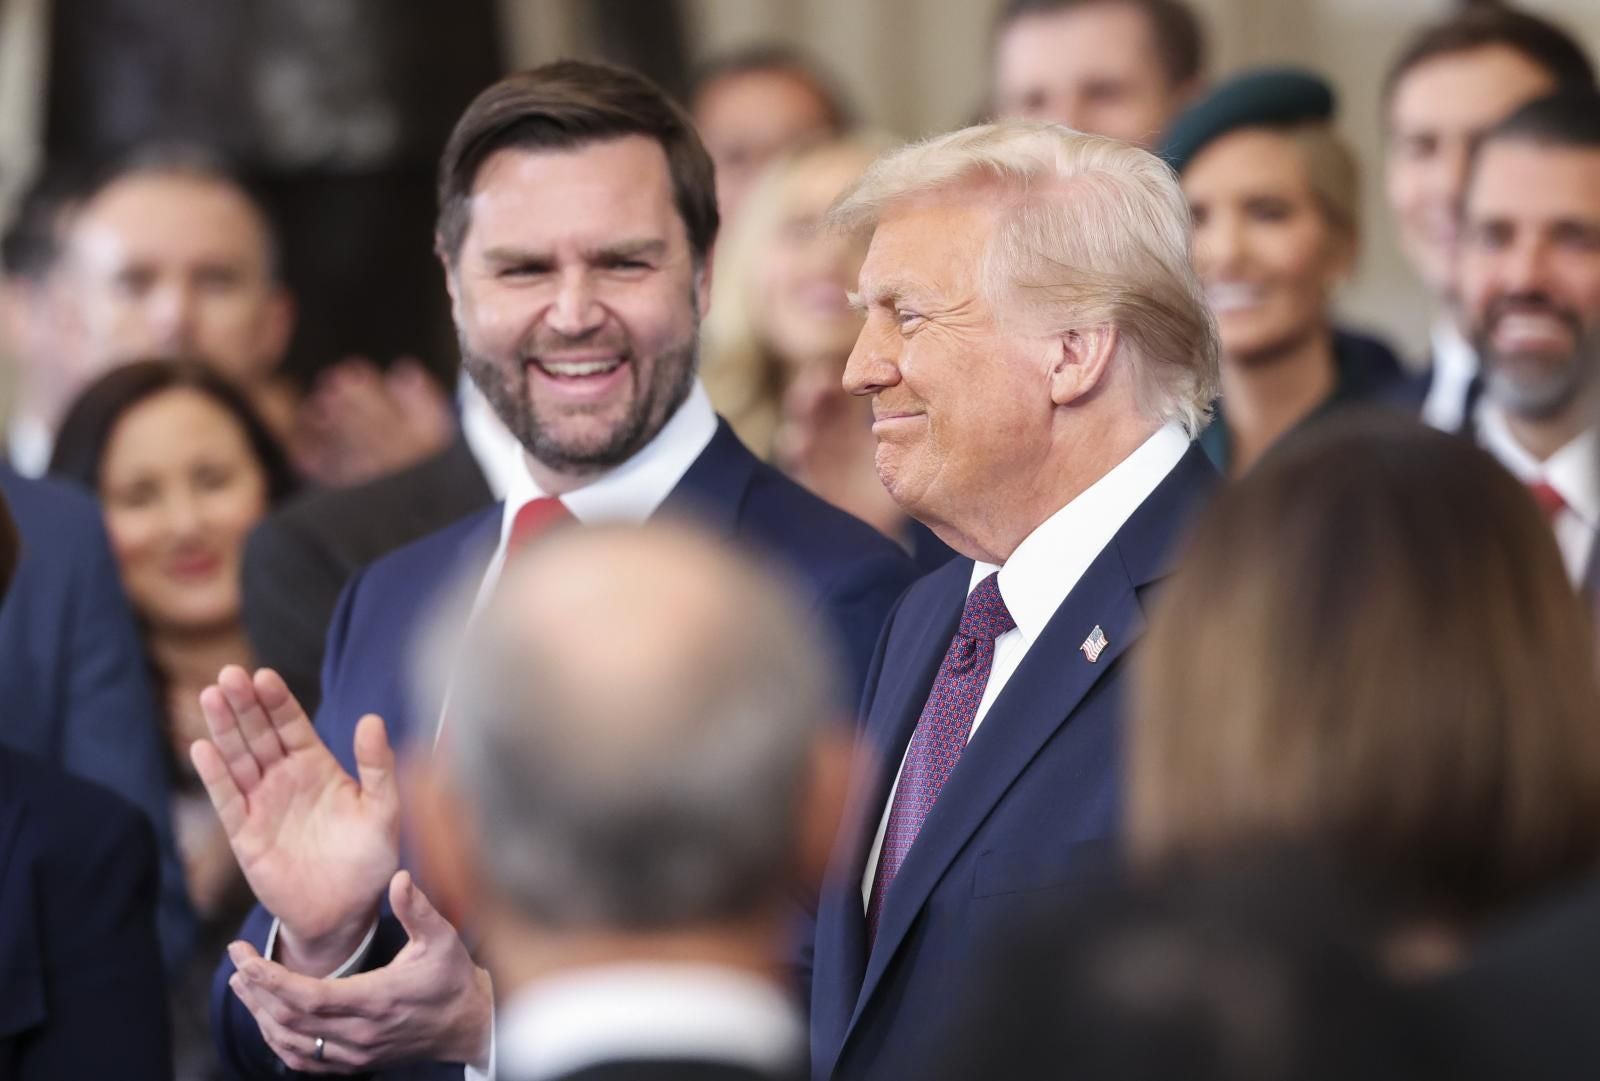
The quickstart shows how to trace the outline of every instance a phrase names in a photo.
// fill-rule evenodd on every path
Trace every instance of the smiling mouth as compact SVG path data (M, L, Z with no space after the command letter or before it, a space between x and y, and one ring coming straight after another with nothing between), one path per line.
M621 367L626 361L626 356L619 354L601 356L570 358L529 358L527 363L537 368L544 374L554 378L576 380L606 375Z
M1214 314L1222 315L1237 311L1252 309L1260 304L1264 298L1265 290L1259 286L1239 283L1220 283L1206 287L1206 298Z

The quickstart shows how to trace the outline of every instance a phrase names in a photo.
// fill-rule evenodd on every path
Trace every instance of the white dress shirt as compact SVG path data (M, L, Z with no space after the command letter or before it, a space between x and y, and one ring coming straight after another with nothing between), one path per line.
M1179 424L1168 423L1090 487L1035 528L1000 567L976 561L967 591L998 570L997 588L1016 626L995 639L992 667L967 740L973 739L992 705L1058 609L1100 553L1186 453L1191 442ZM863 905L868 905L899 778L896 774L862 878Z
M699 964L641 964L604 966L542 981L513 996L498 1021L497 1071L520 1081L543 1081L602 1063L623 1060L691 1060L742 1065L775 1074L791 1071L804 1059L805 1033L797 1009L776 986L751 975L724 967Z
M641 523L654 514L712 440L717 430L717 417L704 387L697 378L686 400L647 445L621 465L559 498L575 519L586 524L609 522ZM507 483L498 543L479 587L475 609L483 604L499 579L516 514L527 502L547 495L534 480L521 446L514 441L503 452L512 458L515 468L504 471ZM352 972L366 956L377 930L375 924L357 950L328 978L339 978ZM263 956L273 959L280 923L275 917L270 928ZM486 1075L468 1065L466 1081L482 1081Z
M8 459L16 472L26 477L37 479L46 474L53 451L54 438L50 428L31 415L17 414L11 418L7 435Z
M1454 433L1460 431L1464 420L1469 387L1480 369L1477 355L1454 321L1441 316L1434 324L1430 332L1432 379L1421 409L1421 419L1433 428Z
M458 378L457 394L460 429L469 451L482 472L491 492L498 501L505 498L514 477L525 470L520 444L494 411L487 399L464 370Z
M1547 483L1561 496L1565 504L1552 518L1552 525L1568 576L1575 586L1581 586L1593 552L1600 523L1600 470L1597 466L1597 432L1591 427L1541 462L1521 445L1512 433L1499 406L1486 400L1478 410L1477 431L1479 444L1524 484Z

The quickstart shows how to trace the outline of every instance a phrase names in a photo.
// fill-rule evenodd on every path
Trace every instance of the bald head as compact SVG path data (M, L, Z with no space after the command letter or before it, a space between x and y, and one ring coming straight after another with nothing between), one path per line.
M500 893L543 926L659 929L744 915L782 890L794 856L800 792L811 751L832 717L833 685L819 630L786 586L748 558L685 526L569 529L513 560L469 634L451 691L449 766L480 830L485 875Z

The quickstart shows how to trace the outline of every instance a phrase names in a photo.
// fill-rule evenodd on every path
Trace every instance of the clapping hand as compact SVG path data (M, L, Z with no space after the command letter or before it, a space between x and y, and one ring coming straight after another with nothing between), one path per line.
M317 977L332 971L358 946L376 916L381 897L398 867L400 808L392 753L381 718L370 714L360 719L355 732L354 747L359 781L349 776L319 737L307 715L277 673L263 668L252 676L239 666L228 666L199 698L211 738L191 745L191 759L219 815L238 863L257 898L280 922L280 958L288 968Z

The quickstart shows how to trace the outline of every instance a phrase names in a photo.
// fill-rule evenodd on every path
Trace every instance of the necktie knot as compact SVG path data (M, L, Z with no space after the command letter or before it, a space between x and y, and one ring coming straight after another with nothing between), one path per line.
M992 640L1014 628L1016 624L1005 604L998 588L998 571L983 579L969 594L960 620L959 633L964 637Z
M557 525L574 520L570 512L558 497L541 497L529 501L518 510L514 518L507 548L514 552Z
M1546 481L1540 480L1528 485L1529 490L1535 501L1548 521L1553 521L1556 517L1567 505L1566 501L1560 493Z

